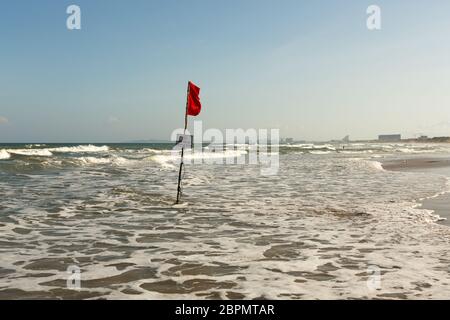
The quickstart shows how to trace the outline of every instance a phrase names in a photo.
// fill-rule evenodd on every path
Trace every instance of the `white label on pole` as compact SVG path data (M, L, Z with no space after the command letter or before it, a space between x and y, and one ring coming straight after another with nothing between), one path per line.
M192 148L193 137L192 135L178 134L177 135L176 142L176 146L180 148L188 148L188 149Z

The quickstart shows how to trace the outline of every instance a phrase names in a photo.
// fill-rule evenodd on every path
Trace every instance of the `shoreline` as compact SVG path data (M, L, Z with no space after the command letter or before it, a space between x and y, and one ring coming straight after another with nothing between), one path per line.
M412 171L427 172L441 174L450 177L450 158L419 158L415 159L389 160L382 163L383 169L390 171L405 171L414 172ZM426 199L419 201L420 205L418 208L422 209L431 210L436 214L445 219L436 223L445 225L450 227L450 193L446 193L432 198Z
M385 170L392 171L428 171L433 170L431 171L437 172L433 169L442 168L450 168L450 158L412 158L414 159L391 160L383 161L382 165Z

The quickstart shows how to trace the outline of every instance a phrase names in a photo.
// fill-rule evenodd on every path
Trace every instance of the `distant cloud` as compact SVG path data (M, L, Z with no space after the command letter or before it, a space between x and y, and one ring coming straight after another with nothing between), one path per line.
M10 121L5 117L4 117L0 116L0 125L5 124L6 124Z
M110 116L107 120L108 123L111 124L115 124L120 122L119 118L112 116Z

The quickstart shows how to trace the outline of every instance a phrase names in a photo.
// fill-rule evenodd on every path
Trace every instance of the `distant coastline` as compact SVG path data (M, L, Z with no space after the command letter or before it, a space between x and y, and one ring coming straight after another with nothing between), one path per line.
M403 139L400 141L405 142L409 142L409 143L413 142L420 143L450 143L450 137L435 137L431 138L427 138L411 139Z
M348 144L355 143L450 143L450 137L444 137L422 138L409 138L397 140L387 141L375 139L373 140L352 140L348 141L336 140L332 140L328 142L337 143L350 143Z

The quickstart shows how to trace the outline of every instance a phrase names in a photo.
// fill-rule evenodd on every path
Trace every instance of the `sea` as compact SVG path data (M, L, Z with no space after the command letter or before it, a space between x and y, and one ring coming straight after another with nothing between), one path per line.
M181 203L175 204L179 171L180 154L169 144L0 144L0 299L373 299L450 299L450 227L439 223L442 217L420 207L420 201L450 192L449 177L438 172L385 171L382 165L384 161L429 157L450 157L450 145L418 143L316 143L278 146L264 154L278 159L276 172L263 174L263 164L249 161L252 145L227 145L222 152L206 147L186 155L182 179Z

